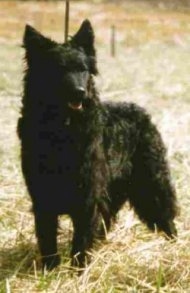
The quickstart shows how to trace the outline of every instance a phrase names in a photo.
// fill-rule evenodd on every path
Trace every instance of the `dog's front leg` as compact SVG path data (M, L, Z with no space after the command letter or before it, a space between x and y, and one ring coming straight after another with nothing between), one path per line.
M71 253L72 261L72 266L75 266L81 268L85 267L90 261L90 254L88 253L92 247L94 242L97 237L97 232L99 227L100 219L101 216L98 212L96 207L92 208L90 208L86 211L81 212L72 216L73 224L74 228L74 232L72 244L72 249Z
M57 253L57 232L58 218L56 214L44 213L35 212L35 222L36 234L40 251L42 258L42 265L43 269L46 268L47 270L51 270L57 266L60 262L60 257Z

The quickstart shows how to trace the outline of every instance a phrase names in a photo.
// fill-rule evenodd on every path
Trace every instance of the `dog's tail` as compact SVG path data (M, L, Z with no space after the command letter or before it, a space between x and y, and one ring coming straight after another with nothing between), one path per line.
M142 123L143 127L140 134L139 139L133 160L133 166L129 196L131 205L133 206L140 219L146 223L150 229L155 229L155 224L158 229L163 231L170 237L176 236L177 232L173 221L179 211L178 204L177 206L176 192L172 182L168 163L166 157L166 150L160 134L155 126L151 121L148 115L147 115Z

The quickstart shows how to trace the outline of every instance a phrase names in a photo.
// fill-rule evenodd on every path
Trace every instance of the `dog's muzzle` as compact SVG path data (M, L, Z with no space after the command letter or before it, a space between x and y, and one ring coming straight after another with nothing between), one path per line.
M84 88L82 87L78 87L72 94L72 98L70 98L70 101L68 103L69 108L73 109L71 110L79 111L83 109L83 101L85 100L86 92Z

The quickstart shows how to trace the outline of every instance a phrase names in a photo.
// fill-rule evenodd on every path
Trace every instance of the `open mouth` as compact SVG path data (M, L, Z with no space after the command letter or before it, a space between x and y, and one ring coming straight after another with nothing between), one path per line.
M80 103L68 103L69 108L71 108L73 110L78 110L76 111L81 110L82 110L83 106L81 101Z

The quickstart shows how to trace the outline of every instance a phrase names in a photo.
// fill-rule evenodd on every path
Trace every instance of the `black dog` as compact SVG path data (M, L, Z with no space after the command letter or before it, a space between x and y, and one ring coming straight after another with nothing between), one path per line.
M153 231L156 227L171 238L176 236L176 229L173 221L177 211L175 191L171 183L169 170L166 158L166 151L159 133L149 116L143 109L134 104L120 103L115 104L107 103L101 103L93 81L93 75L97 74L96 57L94 46L94 34L90 22L86 20L72 39L64 44L59 44L43 36L27 24L24 37L24 47L26 51L26 72L24 80L24 93L22 103L22 115L18 123L18 133L21 140L22 168L26 183L33 202L36 231L43 264L48 269L52 269L60 263L60 257L57 253L57 245L56 241L58 220L58 215L67 214L71 217L74 228L71 256L73 265L84 266L87 256L87 251L91 249L95 239L102 239L105 235L105 230L109 230L112 221L123 204L128 200L142 221Z

